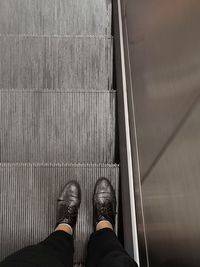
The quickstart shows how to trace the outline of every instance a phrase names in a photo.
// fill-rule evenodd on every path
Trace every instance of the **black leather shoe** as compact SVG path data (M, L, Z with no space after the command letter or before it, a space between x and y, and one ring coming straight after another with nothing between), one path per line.
M100 221L105 220L110 222L114 229L115 224L116 206L116 199L115 192L111 184L107 178L99 178L95 186L93 200L93 219L94 229L96 229L96 226Z
M80 207L81 197L81 192L79 184L75 181L71 181L66 184L58 200L57 217L57 221L56 226L57 226L62 223L68 224L74 229L77 220L79 205Z

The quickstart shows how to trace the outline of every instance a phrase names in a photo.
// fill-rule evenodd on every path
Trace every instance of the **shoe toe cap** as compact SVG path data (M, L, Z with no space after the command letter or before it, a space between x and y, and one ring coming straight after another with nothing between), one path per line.
M78 182L74 181L71 181L67 183L63 189L60 195L59 200L63 200L64 201L69 199L70 198L78 198L76 199L80 202L81 195L80 184L79 186Z

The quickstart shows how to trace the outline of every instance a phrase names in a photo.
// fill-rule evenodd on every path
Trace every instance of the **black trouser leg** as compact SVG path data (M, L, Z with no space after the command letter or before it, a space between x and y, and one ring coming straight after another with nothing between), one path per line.
M88 251L86 263L86 267L114 267L112 266L121 267L137 267L137 265L131 257L126 253L114 232L110 229L106 228L98 231L92 234L89 241L88 246Z
M62 231L57 231L52 233L49 237L42 242L36 245L25 248L9 256L1 263L0 262L0 267L73 267L73 256L74 250L73 237L70 235Z

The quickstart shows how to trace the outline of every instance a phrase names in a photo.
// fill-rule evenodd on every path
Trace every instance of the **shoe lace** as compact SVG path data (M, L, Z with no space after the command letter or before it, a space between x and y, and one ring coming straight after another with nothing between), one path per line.
M101 215L111 217L114 215L112 203L110 202L106 202L108 203L102 203L97 205L97 209Z
M77 216L78 212L77 207L75 206L70 206L65 204L61 204L61 206L64 211L64 217L67 218L75 218Z

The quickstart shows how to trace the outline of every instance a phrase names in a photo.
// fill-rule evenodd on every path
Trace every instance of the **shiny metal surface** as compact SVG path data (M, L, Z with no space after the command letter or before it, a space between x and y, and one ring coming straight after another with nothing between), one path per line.
M146 233L150 266L182 266L193 267L200 266L200 180L200 103L199 99L200 91L200 33L199 29L200 21L200 2L196 0L175 0L163 1L153 0L149 1L139 0L126 0L124 4L124 11L126 18L129 46L133 94L134 101L140 171L141 176Z
M121 61L122 83L124 110L124 119L125 127L126 145L127 161L128 173L128 183L130 199L130 205L131 225L131 229L133 236L133 257L138 266L139 267L140 267L139 253L138 242L138 236L136 218L136 206L134 194L133 172L131 146L129 117L128 106L128 97L127 92L126 75L125 60L124 49L123 30L122 17L121 2L122 1L118 0L118 9L119 29L120 47ZM120 112L122 112L121 109Z

